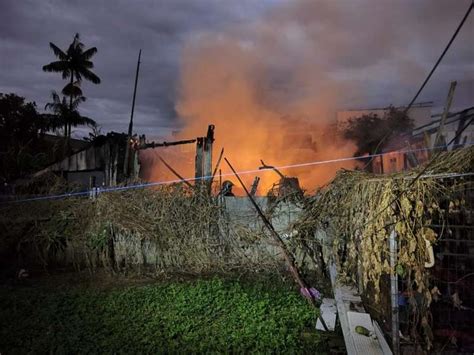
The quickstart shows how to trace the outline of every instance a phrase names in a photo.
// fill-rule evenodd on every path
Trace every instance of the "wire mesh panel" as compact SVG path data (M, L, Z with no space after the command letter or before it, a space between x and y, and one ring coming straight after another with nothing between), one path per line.
M434 246L435 264L431 270L431 291L433 299L431 306L431 311L433 319L433 333L438 342L442 343L440 350L446 351L450 350L473 353L474 349L474 204L474 197L473 178L468 179L459 179L452 183L456 183L459 187L456 194L446 201L443 209L445 212L443 216L431 226L439 236L438 243Z
M474 349L474 186L474 181L471 176L443 179L442 184L454 187L452 196L448 196L437 206L433 206L438 212L427 227L432 229L437 235L436 241L432 246L433 254L430 258L430 248L427 244L425 269L429 282L430 291L432 300L427 313L422 312L423 299L421 293L409 291L407 285L410 281L402 277L398 279L399 296L398 300L401 338L401 353L409 353L418 351L426 344L428 337L432 345L432 351L444 353L473 353ZM383 317L388 328L390 313L388 308L390 291L389 279L382 280L383 290L383 298L387 300Z

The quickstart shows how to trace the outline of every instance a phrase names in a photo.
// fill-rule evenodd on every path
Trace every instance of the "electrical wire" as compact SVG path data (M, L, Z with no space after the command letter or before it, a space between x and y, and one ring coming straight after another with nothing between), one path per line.
M447 52L451 45L463 26L474 6L474 0L471 3L464 16L453 35L442 53L438 59L418 91L405 110L405 114L409 110L416 100L424 88L434 72Z
M83 191L67 193L55 195L46 195L17 200L5 201L0 202L0 204L8 204L28 202L60 199L64 198L75 197L89 196L95 193L103 193L117 191L122 191L173 184L176 183L189 182L203 180L210 180L213 176L205 176L201 177L197 177L150 182L125 186L118 186L90 189ZM390 152L352 157L345 157L341 158L285 165L274 167L279 170L284 170L322 165L327 164L332 164L384 156L396 153L411 153L428 151L444 147L446 145L429 148L423 148ZM267 171L273 171L273 166L272 168L262 169L243 170L238 172L239 175L258 174ZM222 177L231 177L235 175L231 172L222 174ZM467 146L474 145L474 143L468 143L460 146ZM466 176L466 174L449 175L452 176Z

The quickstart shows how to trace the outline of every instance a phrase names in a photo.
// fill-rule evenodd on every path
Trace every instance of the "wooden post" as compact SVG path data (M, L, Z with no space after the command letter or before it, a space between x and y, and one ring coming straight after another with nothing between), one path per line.
M223 156L224 152L224 148L222 148L215 166L214 170L212 174L212 180L213 180L219 168L221 160ZM211 182L212 184L212 181Z
M198 186L203 184L212 181L212 148L214 140L214 125L209 125L206 137L198 137L196 145L195 170L195 176L196 180L195 185Z
M406 142L408 150L406 153L407 160L409 164L409 166L405 166L405 168L413 168L419 165L418 160L416 156L413 151L413 148L408 139Z
M214 139L214 132L215 126L209 124L207 134L204 140L203 149L203 176L207 184L212 180L212 173L213 175L212 166L212 150Z
M200 137L197 138L196 146L195 167L195 179L196 177L195 185L200 185L203 174L203 163L202 165L203 159L203 150L204 138Z
M426 131L423 132L423 137L424 145L426 149L425 153L428 160L430 159L431 155L431 150L430 152L431 144L431 138L430 134L426 133L428 132Z
M451 106L452 100L454 96L454 92L456 87L457 81L450 82L451 83L448 95L442 116L440 120L439 128L438 129L435 140L434 141L434 147L433 147L435 151L441 151L442 149L441 150L439 146L441 143L441 138L443 129Z
M465 127L467 111L463 111L465 112L462 112L459 119L458 128L457 127L455 138L453 142L453 150L456 149L463 147L460 144L461 135L464 130Z
M89 195L91 199L95 199L97 196L96 181L96 177L94 176L90 176L89 181Z
M260 177L256 176L254 179L253 183L251 187L250 194L251 196L255 196L255 195L257 191L258 186L260 179Z

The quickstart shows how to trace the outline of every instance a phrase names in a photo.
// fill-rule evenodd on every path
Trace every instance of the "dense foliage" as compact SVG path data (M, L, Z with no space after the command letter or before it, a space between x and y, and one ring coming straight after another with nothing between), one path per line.
M407 114L395 108L390 107L383 117L376 114L367 114L362 116L349 119L344 130L344 137L355 142L357 149L355 156L359 156L365 154L374 154L380 152L383 148L390 140L390 138L399 134L409 131L413 126L413 120L409 118Z
M53 95L53 103L46 105L54 114L44 113L39 113L35 102L27 102L25 98L12 93L8 94L0 93L0 180L9 182L17 178L27 176L40 170L53 162L61 159L72 150L77 150L77 143L66 144L66 140L46 134L49 132L54 132L64 127L66 123L74 127L82 125L87 125L92 128L97 128L95 121L78 113L76 105L83 100L78 98L73 101L73 108L71 112L69 104L64 101L60 101L58 96Z
M0 289L0 353L47 353L52 352L81 353L140 353L197 352L246 352L251 351L266 352L316 352L320 339L317 333L303 332L305 328L314 327L315 315L314 311L299 294L289 289L280 282L275 284L214 280L188 282L173 282L109 290L98 290L78 288L68 290L39 287L4 287Z
M26 102L24 98L14 94L6 94L0 93L0 178L6 180L27 174L40 168L48 158L42 151L41 133L46 131L49 127L48 117L42 115L38 113L34 102Z
M53 101L46 104L44 108L54 113L50 116L55 120L55 128L64 128L64 136L71 136L71 127L76 127L82 125L86 125L92 128L97 126L96 122L92 119L81 115L78 110L79 104L87 100L84 96L75 97L69 101L63 95L62 100L55 91L52 91L51 96Z

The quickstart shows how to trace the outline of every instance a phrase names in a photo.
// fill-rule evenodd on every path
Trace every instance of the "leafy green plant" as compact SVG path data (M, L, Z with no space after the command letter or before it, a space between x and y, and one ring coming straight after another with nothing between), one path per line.
M299 294L282 284L260 282L252 283L215 279L188 282L173 282L122 289L96 290L78 288L66 291L48 288L0 288L0 302L2 306L0 313L0 353L36 353L55 352L92 353L101 352L111 353L228 352L316 352L321 344L317 339L318 333L312 334L312 342L303 341L302 330L314 327L315 315L314 311Z
M97 230L92 231L88 233L87 237L87 246L93 250L98 250L98 251L102 250L107 246L107 242L109 237L109 228L108 226L104 224L97 228Z

